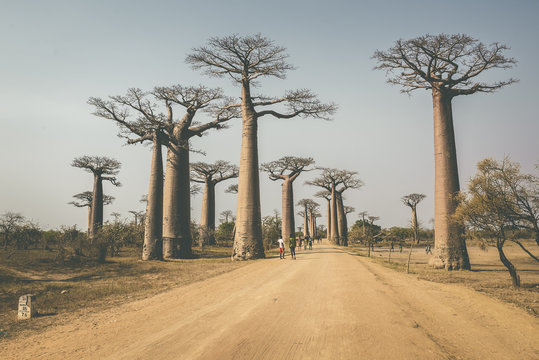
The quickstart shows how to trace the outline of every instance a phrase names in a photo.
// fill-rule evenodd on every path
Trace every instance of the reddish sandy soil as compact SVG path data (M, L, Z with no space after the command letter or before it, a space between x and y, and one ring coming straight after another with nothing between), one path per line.
M522 310L460 286L427 282L392 270L326 245L320 245L309 251L300 252L296 260L275 258L257 261L228 273L116 308L73 318L61 325L51 327L41 333L0 342L0 359L336 359L539 359L539 321Z

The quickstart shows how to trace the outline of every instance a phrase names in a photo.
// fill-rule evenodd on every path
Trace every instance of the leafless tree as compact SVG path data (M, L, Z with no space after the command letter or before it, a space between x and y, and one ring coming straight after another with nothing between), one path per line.
M282 187L282 238L286 241L295 235L294 209L293 192L293 183L302 172L310 170L307 168L315 162L312 158L303 158L291 156L285 156L275 161L269 162L261 165L261 169L269 173L269 178L274 181L279 180L283 180Z
M26 219L20 213L12 212L8 211L0 216L0 228L4 234L4 250L7 250L9 241L9 235Z
M192 242L190 225L191 221L190 210L190 163L189 159L190 145L190 139L195 136L201 136L209 130L226 128L224 123L239 116L239 107L234 105L231 98L225 97L221 89L207 88L203 86L191 87L178 85L169 87L158 87L154 89L153 94L158 100L165 102L168 112L167 120L172 127L171 140L168 145L166 168L166 175L164 185L164 203L163 214L164 218L163 233L164 240L163 245L165 257L191 258L192 254L191 246ZM201 124L194 122L194 118L198 111L205 111L214 120ZM173 111L174 105L184 109L184 114L178 121L174 120Z
M371 226L369 226L370 233L368 235L368 248L369 246L368 253L369 258L371 253L371 247L374 251L373 244L374 246L373 242L374 236L372 229L373 231L373 226L374 222L379 220L381 218L377 216L368 216L368 219Z
M336 104L322 104L311 91L305 89L287 92L284 96L275 98L253 94L251 90L263 77L273 77L284 79L287 71L294 69L286 60L288 56L285 52L285 48L275 45L273 41L258 34L244 37L235 35L219 38L211 38L206 46L195 48L186 60L195 69L203 70L207 75L219 77L229 77L237 84L241 86L241 107L243 123L238 197L237 228L234 244L233 259L247 259L264 257L261 222L258 153L257 137L258 119L267 116L287 119L299 116L304 117L326 118L336 111ZM276 106L280 106L284 111L277 110Z
M236 194L238 193L238 184L231 184L233 185L229 185L225 190L225 193L229 193Z
M331 216L331 191L325 190L324 190L317 192L314 196L316 197L325 199L327 202L327 239L329 239L331 231L331 220L330 222Z
M228 223L230 218L232 221L233 219L233 212L230 210L225 210L220 213L221 216L220 221L223 222Z
M91 224L91 217L92 213L91 209L93 196L93 191L84 191L86 192L79 193L72 196L77 201L72 201L67 204L69 204L79 208L86 207L88 208L88 227L87 232L89 235ZM107 195L103 195L103 206L108 205L112 204L112 203L115 198L112 196Z
M71 165L74 167L80 168L88 172L93 174L94 182L92 197L91 214L91 224L89 234L90 241L92 242L98 230L103 224L103 181L108 181L115 186L121 186L114 175L117 175L121 166L121 163L114 159L100 156L83 156L74 159Z
M474 94L478 92L491 93L518 80L512 79L491 83L487 83L477 79L484 71L495 68L509 69L516 63L515 59L506 57L503 53L509 47L495 42L488 46L465 34L453 35L441 34L436 36L426 35L409 40L397 40L395 45L386 51L376 51L372 57L378 61L377 69L384 70L389 74L388 83L402 86L402 92L409 93L418 89L425 89L432 92L434 114L435 178L435 248L434 255L431 259L431 265L437 268L454 269L471 269L465 243L462 233L462 227L451 220L457 205L455 198L460 189L458 173L452 111L452 99L457 96Z
M417 213L416 209L419 202L423 200L427 196L424 194L412 193L401 198L403 204L411 208L412 214L411 222L414 233L414 239L416 244L419 244L419 235L418 231L419 229L419 225L417 219Z
M160 112L151 95L139 89L128 89L126 96L112 96L107 100L93 97L88 100L89 104L93 106L95 110L93 114L99 117L111 120L117 123L120 128L120 136L126 138L128 144L132 144L148 142L152 142L152 156L149 185L149 191L145 198L146 208L145 229L142 256L142 260L163 260L162 228L163 220L163 171L162 146L168 144L172 128L164 113ZM131 111L135 114L131 121ZM137 216L134 221L137 222Z
M212 164L197 162L191 164L191 181L199 183L204 183L204 192L202 206L202 212L200 222L200 242L208 244L215 244L215 239L214 235L215 231L215 188L216 184L229 179L238 177L238 167L225 161L218 161Z
M304 209L300 212L304 218L304 225L303 227L304 231L304 236L312 236L311 232L312 228L310 225L310 221L309 220L310 216L310 212L314 211L319 205L311 199L302 199L297 202L296 206L300 206Z
M131 213L134 217L134 224L136 227L139 223L139 219L142 219L145 215L146 214L142 211L131 210L127 212Z
M360 218L361 216L362 220L362 236L364 237L366 236L365 225L365 217L368 216L368 212L367 211L363 211L359 213L358 214Z
M331 193L331 217L330 224L331 234L330 239L332 243L339 245L348 246L347 231L347 221L342 198L342 193L348 189L357 189L364 184L357 177L357 172L326 168L321 168L322 172L321 176L311 181L306 182L307 184L322 187Z

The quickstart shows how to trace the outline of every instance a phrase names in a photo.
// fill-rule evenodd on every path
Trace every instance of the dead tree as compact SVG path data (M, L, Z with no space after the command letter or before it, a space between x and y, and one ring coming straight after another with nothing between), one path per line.
M455 269L471 269L461 226L451 220L457 206L455 195L460 191L457 163L452 111L452 99L460 95L469 95L478 92L490 93L518 81L514 79L490 83L475 79L485 71L493 68L510 69L516 62L513 58L504 57L503 52L509 48L496 42L488 46L469 36L461 34L455 35L440 34L436 36L426 35L409 40L398 40L393 47L386 51L376 51L373 56L378 62L376 69L385 70L389 75L388 83L402 86L402 92L409 93L418 89L424 89L432 92L434 114L435 180L435 250L430 264L436 268Z
M198 162L191 164L191 181L199 183L204 183L204 192L202 206L202 210L200 222L200 241L204 244L215 244L215 239L214 235L215 229L215 186L219 183L226 180L238 177L238 167L225 161L218 161L213 164Z
M291 156L287 156L278 160L267 163L261 165L261 169L269 173L269 178L274 181L279 180L283 180L282 187L282 239L286 241L295 235L294 209L293 190L293 183L302 172L309 171L308 167L314 163L313 158L303 158Z
M414 240L416 244L419 244L419 233L418 235L419 226L417 218L417 213L416 209L419 202L423 200L427 196L423 194L414 193L405 196L401 199L404 204L405 205L411 208L412 214L411 222L414 233Z
M103 181L107 181L116 186L121 186L114 175L117 175L121 166L121 163L114 159L106 157L96 156L83 156L74 159L71 165L74 167L80 168L88 172L93 174L94 179L94 183L92 195L91 216L89 236L90 242L92 242L97 232L103 224Z
M91 209L93 196L93 191L84 191L86 192L79 193L72 196L77 201L72 201L67 204L69 204L79 208L86 207L88 208L88 225L87 234L89 234L91 225L91 217L92 213ZM103 204L104 206L112 204L112 203L115 198L112 196L107 195L103 195Z
M336 111L336 104L322 104L311 91L305 89L287 92L284 96L275 98L252 94L251 90L263 77L275 77L283 80L287 72L293 68L286 60L288 56L285 52L285 48L275 45L273 41L258 34L244 37L235 35L219 38L211 38L206 46L193 49L193 53L185 59L195 69L203 70L208 75L218 77L229 77L241 87L241 109L243 122L238 196L237 229L234 242L233 259L242 260L264 257L261 219L258 150L257 138L258 120L265 116L287 119L299 116L304 117L326 118ZM283 111L267 106L279 106Z

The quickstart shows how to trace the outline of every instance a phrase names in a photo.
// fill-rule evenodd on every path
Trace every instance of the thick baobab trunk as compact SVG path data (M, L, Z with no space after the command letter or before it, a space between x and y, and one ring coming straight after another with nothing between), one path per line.
M304 209L304 237L309 236L309 226L308 213L307 206L305 206Z
M90 231L92 224L92 210L91 203L88 207L88 220L87 233L88 237L90 235Z
M452 218L457 206L455 196L460 189L459 184L455 141L454 134L451 101L451 96L433 88L434 132L435 162L435 247L433 256L430 261L431 265L437 268L444 268L448 270L470 269L470 264L461 226L454 222Z
M215 185L212 181L208 180L205 183L205 188L203 196L201 217L200 224L200 241L204 244L215 244L215 238L214 234L215 228Z
M178 143L179 145L171 143L168 148L166 170L164 186L163 227L163 256L169 258L188 258L192 257L192 251L191 247L192 239L190 229L190 195L189 162L189 145L188 140L183 140Z
M258 152L257 139L257 117L251 101L250 91L248 82L244 81L242 88L242 140L239 175L238 182L238 199L236 225L236 231L234 242L232 260L244 260L264 257L264 253L262 237L260 198Z
M417 214L416 207L414 206L410 209L412 209L412 226L414 233L414 239L416 244L419 244L418 224L417 218Z
M94 180L92 200L91 209L91 224L89 234L90 242L92 242L98 230L103 224L103 191L102 178L101 174L94 174Z
M163 242L162 238L163 226L163 169L161 144L158 140L157 135L154 135L152 158L146 211L145 224L144 241L142 255L142 260L163 260Z
M342 199L342 195L343 194L337 193L337 214L338 224L339 240L339 244L343 246L348 246L347 235L347 228L346 215L344 211L344 207Z
M293 181L290 179L285 179L282 185L282 238L286 243L290 238L295 236L294 204L293 195Z
M331 200L329 199L327 199L327 222L326 237L329 241L330 238L331 230Z
M337 204L336 193L334 188L334 186L332 190L331 201L331 231L330 242L334 244L339 244L338 220L337 209Z

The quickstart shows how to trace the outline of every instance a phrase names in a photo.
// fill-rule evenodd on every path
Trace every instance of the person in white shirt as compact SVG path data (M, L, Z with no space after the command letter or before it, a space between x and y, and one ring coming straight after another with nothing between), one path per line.
M285 253L285 246L284 242L282 238L281 238L277 240L277 241L279 245L280 257L282 259L284 259Z

